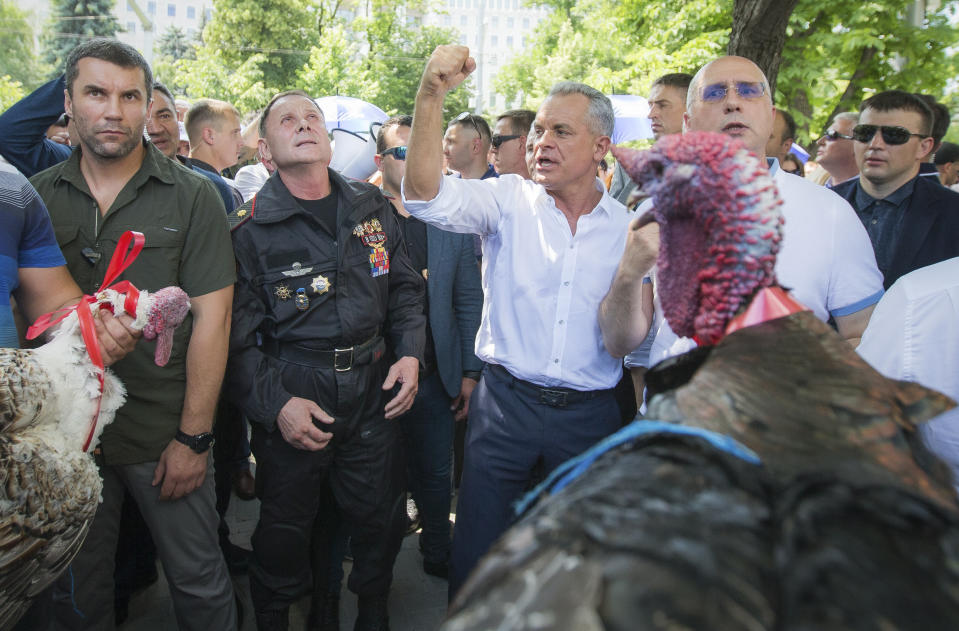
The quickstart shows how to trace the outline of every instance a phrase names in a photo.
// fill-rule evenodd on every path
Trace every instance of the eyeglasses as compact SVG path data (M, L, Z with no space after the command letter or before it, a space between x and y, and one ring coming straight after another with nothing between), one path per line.
M402 161L406 160L407 150L407 146L396 146L388 149L379 154L382 156L391 155L396 159Z
M762 97L766 90L764 82L748 82L739 81L733 82L736 92L740 97L748 99L756 99ZM726 98L729 91L729 86L725 83L716 83L704 87L702 91L702 100L705 102L719 102Z
M501 144L508 141L522 137L519 135L493 135L491 138L491 143L493 148L499 148Z
M930 135L914 133L903 127L899 126L881 126L866 124L860 124L853 128L852 132L852 136L855 141L863 143L867 143L872 140L877 131L881 131L883 142L889 145L901 145L906 143L913 135L924 139Z
M853 136L849 135L842 134L834 130L829 130L823 134L822 138L829 142L833 142L842 139L853 139Z
M468 122L475 130L482 139L484 136L475 120L476 116L468 112L463 112L455 117L451 123L459 123Z

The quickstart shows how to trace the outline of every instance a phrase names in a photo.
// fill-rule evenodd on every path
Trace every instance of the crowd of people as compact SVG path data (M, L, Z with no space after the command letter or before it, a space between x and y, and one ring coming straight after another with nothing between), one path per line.
M356 629L387 629L393 565L408 527L407 492L420 512L423 572L448 580L451 601L480 559L514 520L513 505L536 480L621 427L642 409L645 369L697 344L672 332L656 301L658 228L637 218L654 205L616 163L602 174L615 121L610 99L584 83L555 84L536 111L510 109L489 122L470 112L444 121L444 98L476 69L467 47L441 45L426 64L413 111L385 120L376 137L377 185L348 179L329 167L333 152L322 111L310 95L296 89L276 94L245 128L235 106L209 98L186 104L157 81L140 53L116 40L96 39L78 45L68 56L64 76L49 82L0 115L0 198L6 230L0 286L15 306L0 305L0 341L16 347L15 310L26 322L100 289L111 254L126 230L143 232L147 244L122 277L143 290L178 284L191 296L192 315L176 335L169 364L159 369L125 316L103 315L97 331L107 359L127 388L127 399L95 452L104 482L103 500L76 559L20 623L24 629L111 629L124 615L131 586L154 579L157 556L167 577L179 629L237 629L239 613L229 574L248 572L257 629L286 630L291 604L311 594L309 629L337 629L343 556L354 559L347 587L359 596ZM937 339L954 341L959 301L929 297L956 296L959 258L959 146L943 142L949 111L929 96L894 90L873 94L856 111L837 114L817 142L816 169L793 153L798 126L787 111L775 108L766 75L749 59L721 56L692 75L670 73L653 81L648 100L654 138L694 131L725 133L767 162L783 201L786 224L775 274L793 296L855 346L880 370L959 395L959 347L931 348ZM231 544L224 515L231 495L261 501L252 554ZM942 422L925 437L951 466L959 433ZM458 485L455 529L449 519L453 484Z

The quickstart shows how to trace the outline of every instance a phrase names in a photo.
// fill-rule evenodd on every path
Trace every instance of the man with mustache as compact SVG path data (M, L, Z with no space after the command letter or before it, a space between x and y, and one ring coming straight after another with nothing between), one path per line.
M125 488L134 497L154 537L167 577L179 628L200 631L237 628L232 585L217 541L212 468L209 464L213 416L226 361L235 268L225 211L211 182L169 160L142 135L151 108L152 72L138 51L113 39L95 38L78 46L68 55L64 105L75 126L79 145L67 160L36 175L31 181L45 202L70 273L86 294L100 289L113 250L125 230L136 229L145 235L145 248L122 276L140 289L153 290L177 284L191 296L192 312L174 340L170 361L163 369L154 365L152 345L140 344L113 368L127 388L127 401L103 433L100 446L100 473L104 480L103 500L77 557L58 585L55 629L114 629L113 574L120 506Z

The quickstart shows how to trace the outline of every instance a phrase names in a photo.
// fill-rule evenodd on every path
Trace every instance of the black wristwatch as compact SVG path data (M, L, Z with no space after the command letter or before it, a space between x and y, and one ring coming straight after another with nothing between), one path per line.
M178 430L175 436L177 441L191 448L196 454L204 454L214 443L214 437L212 433L208 432L202 433L194 436Z

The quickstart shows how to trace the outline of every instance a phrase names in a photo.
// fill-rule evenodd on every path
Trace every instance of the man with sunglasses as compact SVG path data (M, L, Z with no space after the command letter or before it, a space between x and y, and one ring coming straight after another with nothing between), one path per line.
M932 137L933 113L923 100L908 92L891 90L874 95L860 105L860 122L852 131L854 149L861 177L833 189L851 204L868 232L887 289L901 276L913 270L959 255L959 194L944 187L934 178L919 177L920 165L935 144Z
M455 421L465 421L468 412L470 396L478 381L482 365L473 348L480 321L483 297L471 235L447 232L412 217L401 201L401 182L406 170L406 149L413 118L407 115L390 118L381 126L377 139L376 163L383 175L382 187L393 205L405 237L414 269L421 271L427 282L427 337L417 396L410 410L399 419L407 442L409 466L409 486L419 511L422 525L419 548L423 556L423 567L426 574L447 578L451 535L450 528L451 448Z
M464 111L450 122L443 139L443 154L446 158L448 167L465 179L484 179L497 176L493 167L487 160L491 144L491 134L488 123L482 117Z
M782 199L785 224L782 247L777 257L776 274L781 284L823 321L834 318L839 334L856 345L882 292L882 281L866 234L849 205L833 193L800 177L784 173L774 158L768 163ZM765 75L755 63L742 57L728 56L710 62L695 75L688 91L684 126L687 131L719 132L741 140L748 149L763 159L772 130L775 110ZM605 343L612 353L626 353L643 340L651 324L634 289L648 271L637 265L621 265L616 281L603 303L605 316L601 315ZM655 315L653 321L660 322L650 355L652 364L685 351L696 345L692 340L677 337L665 320ZM631 240L625 258L654 262L655 256L638 250L650 246L648 240ZM646 209L656 201L647 200Z
M506 177L481 181L441 177L440 139L444 97L477 67L465 46L438 46L428 62L418 90L403 189L405 207L413 216L446 230L483 235L483 285L485 301L475 347L477 355L488 363L470 400L467 446L451 555L449 594L454 596L480 558L513 520L512 503L522 495L538 465L547 472L619 428L621 418L612 390L622 376L622 363L605 352L596 319L600 300L608 288L625 245L629 213L609 195L596 175L598 165L608 151L614 120L610 99L591 87L569 81L554 85L538 111L530 135L535 138L532 180Z
M498 175L515 174L525 179L529 179L530 175L525 159L526 153L526 143L530 128L536 113L525 109L507 110L498 116L494 128L491 143L491 162Z
M858 124L859 116L857 112L841 112L835 116L824 134L816 142L817 150L816 161L830 175L824 184L828 189L860 175L853 148L852 135L852 129Z

